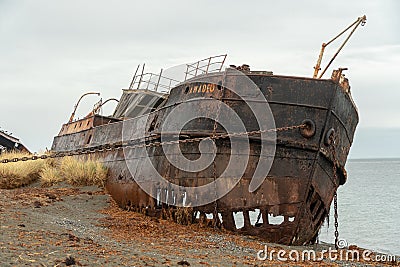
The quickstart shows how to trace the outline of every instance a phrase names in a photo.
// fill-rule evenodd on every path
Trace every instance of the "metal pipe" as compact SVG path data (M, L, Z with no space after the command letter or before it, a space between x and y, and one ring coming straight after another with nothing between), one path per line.
M221 65L219 71L221 71L226 59L227 55L227 54L223 55L220 56L224 56L224 58L222 62L221 61Z
M140 76L139 82L137 88L138 90L142 81L143 76L145 67L145 63L144 63L142 68L142 72Z
M129 87L129 89L133 89L134 84L137 73L140 66L140 63L137 67L137 68L133 77L131 83Z
M100 96L100 93L96 92L88 92L84 94L79 98L79 99L75 106L74 105L74 109L70 117L69 122L70 124L73 120L75 115L75 113L79 104L83 97L87 96L88 95L95 95L93 94Z
M119 103L119 100L115 98L110 98L108 99L102 103L95 109L93 110L93 114L96 114L100 109L101 108L108 102L111 101L117 101L115 102Z
M155 89L156 93L158 90L158 86L159 86L163 71L162 67L161 69L157 83Z

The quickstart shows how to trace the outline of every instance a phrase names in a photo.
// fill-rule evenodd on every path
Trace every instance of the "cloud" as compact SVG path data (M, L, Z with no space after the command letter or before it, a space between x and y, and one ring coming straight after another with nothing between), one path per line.
M397 1L339 1L324 3L317 1L262 1L240 2L224 0L220 1L95 1L58 1L39 0L35 1L0 1L0 87L1 99L0 112L8 116L2 116L1 126L17 134L35 151L51 145L52 138L67 119L77 98L85 91L101 91L103 98L118 97L121 93L120 89L128 86L136 65L145 61L149 71L158 72L160 68L165 68L217 54L229 53L228 63L238 64L247 63L254 69L271 70L278 74L311 76L322 42L327 41L358 17L366 12L368 19L367 26L358 30L335 62L334 67L342 66L349 67L347 74L352 86L353 96L360 108L361 126L385 126L398 125L399 111L395 100L399 95L397 76L400 36L396 33L400 25L397 13L399 5ZM92 98L82 103L80 110L82 117L97 99ZM331 56L338 44L334 43L327 49L326 60Z

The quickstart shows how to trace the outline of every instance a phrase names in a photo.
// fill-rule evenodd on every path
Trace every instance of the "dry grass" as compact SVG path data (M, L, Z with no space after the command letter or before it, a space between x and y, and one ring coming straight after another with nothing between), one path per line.
M104 188L108 173L108 170L99 162L94 159L90 158L84 161L71 157L67 157L62 159L59 163L54 166L50 165L45 165L41 173L41 177L40 181L43 186L50 186L59 182L64 181L72 185L76 186L80 186L95 185Z
M64 178L67 183L78 186L96 185L104 188L108 173L108 170L99 162L94 159L89 158L88 160L84 161L80 161L72 157L67 157L62 160L60 167L61 174Z
M0 163L0 188L7 189L19 188L30 184L40 179L41 186L50 186L64 181L72 185L77 186L95 185L100 187L104 187L107 179L108 171L101 163L92 158L84 161L71 157L67 157L58 161L51 159L19 162L15 162L4 164ZM29 157L29 154L13 152L3 153L0 156L0 160L5 159L20 158L25 156Z
M59 174L59 170L55 165L46 163L41 171L40 176L40 182L42 186L46 187L51 186L58 183L63 181L63 179L61 175Z
M28 185L36 180L40 177L40 173L43 168L45 161L41 160L35 160L37 161L15 162L4 164L0 163L0 188L7 189L11 189L20 187ZM5 159L18 158L27 156L28 158L30 155L26 153L14 152L8 152L0 154L0 160Z

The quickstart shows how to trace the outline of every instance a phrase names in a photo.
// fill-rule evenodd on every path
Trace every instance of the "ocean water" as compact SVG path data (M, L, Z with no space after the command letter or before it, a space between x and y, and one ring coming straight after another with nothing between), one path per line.
M357 160L349 160L346 165L346 169L348 173L348 179L345 185L341 186L338 191L339 233L339 238L346 240L348 244L354 244L360 247L369 249L385 253L400 255L400 159L359 159ZM332 243L334 242L334 231L333 204L332 202L330 213L330 222L329 229L326 222L320 232L319 240Z

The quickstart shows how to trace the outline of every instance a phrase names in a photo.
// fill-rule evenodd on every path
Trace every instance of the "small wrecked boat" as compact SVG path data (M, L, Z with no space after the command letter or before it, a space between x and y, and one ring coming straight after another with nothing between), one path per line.
M29 153L29 151L22 143L19 139L13 136L12 135L12 134L4 130L0 130L0 155L2 152L13 151L25 152Z
M75 110L53 141L52 152L57 156L95 157L110 169L106 188L120 207L154 216L168 218L184 223L192 223L198 221L210 222L229 230L260 237L270 242L292 245L301 245L315 242L320 228L327 216L338 187L346 182L345 165L358 121L358 112L351 96L349 81L343 74L344 69L334 70L330 78L321 78L326 69L318 77L323 51L327 44L323 44L313 78L278 75L266 70L253 70L247 65L224 67L226 55L212 57L185 65L181 78L170 78L162 71L158 74L142 72L138 74L139 66L129 87L124 90L112 116L99 115L99 110L105 103L99 101L87 117L75 120ZM350 26L365 23L365 15Z

